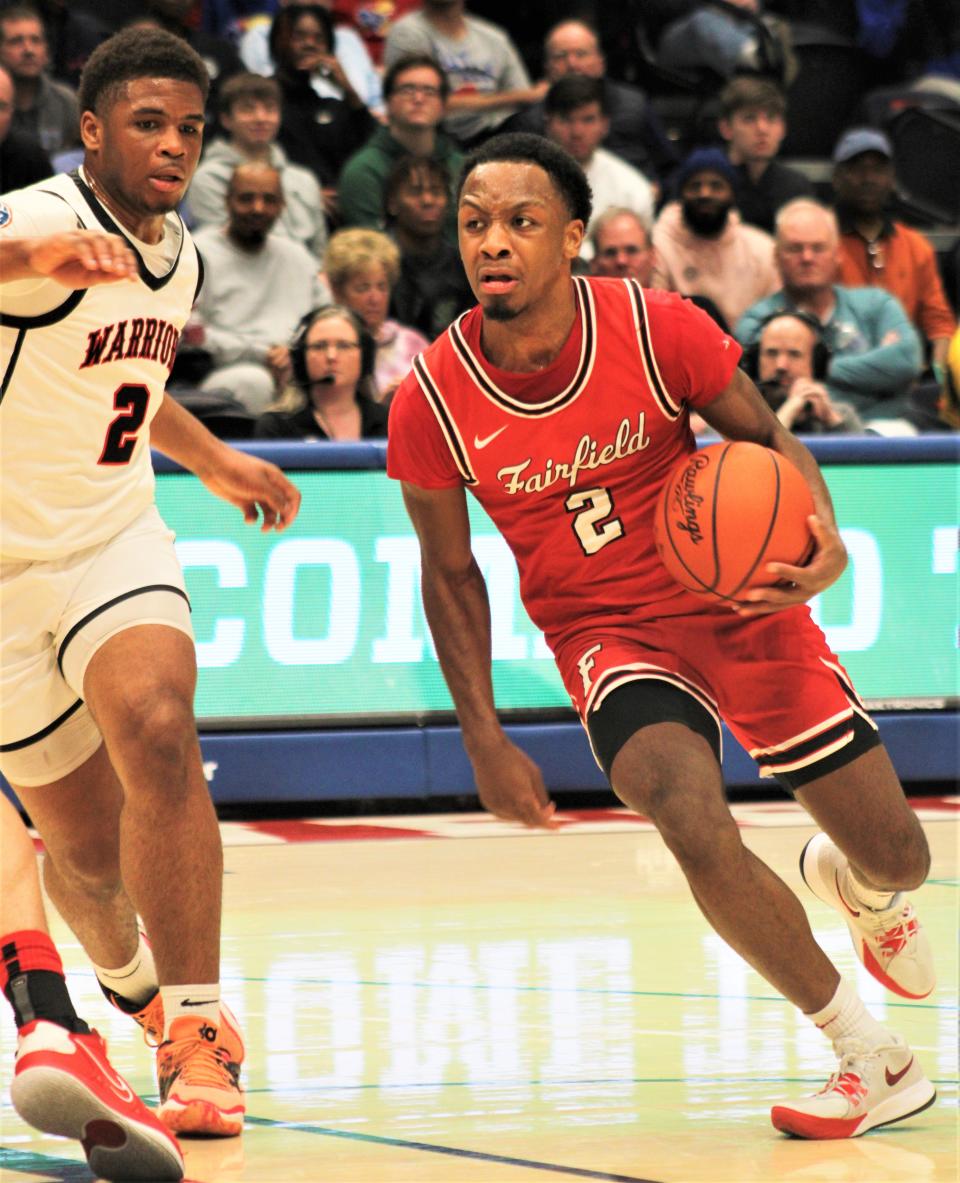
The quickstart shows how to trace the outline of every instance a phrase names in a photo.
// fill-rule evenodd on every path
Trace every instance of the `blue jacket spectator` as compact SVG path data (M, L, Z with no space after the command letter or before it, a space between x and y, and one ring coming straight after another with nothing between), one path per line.
M756 341L767 318L785 310L806 312L820 321L824 341L833 354L827 376L828 389L852 404L869 427L882 432L898 433L909 429L900 419L908 405L908 394L922 367L921 341L898 300L883 289L845 287L834 283L839 265L837 224L833 212L816 202L802 198L788 203L778 214L776 226L776 260L784 285L781 291L752 305L736 324L735 335L744 346Z

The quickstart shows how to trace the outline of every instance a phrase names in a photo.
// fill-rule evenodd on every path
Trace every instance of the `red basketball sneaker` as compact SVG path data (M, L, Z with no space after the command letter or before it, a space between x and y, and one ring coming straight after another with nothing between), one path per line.
M171 1038L160 1045L157 1052L157 1072L161 1102L158 1112L161 1119L168 1128L179 1133L215 1136L235 1136L242 1132L245 1105L243 1091L239 1081L240 1064L231 1058L226 1023L218 1027L204 1019L186 1016L173 1020L170 1031Z
M932 951L909 900L901 892L895 895L889 908L879 911L871 910L858 899L847 871L847 860L827 835L820 833L809 840L801 854L800 869L803 879L814 894L839 912L848 926L858 957L872 975L888 989L904 998L919 999L927 997L936 985Z
M184 1164L177 1142L110 1064L103 1039L94 1031L81 1035L44 1020L35 1020L20 1030L11 1095L14 1108L27 1123L44 1132L80 1140L92 1172L108 1180L147 1180L180 1181L183 1177Z

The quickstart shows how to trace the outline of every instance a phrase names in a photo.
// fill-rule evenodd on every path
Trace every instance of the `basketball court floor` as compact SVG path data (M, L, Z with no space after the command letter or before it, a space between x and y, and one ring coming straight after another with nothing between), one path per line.
M958 1178L957 996L958 798L914 799L934 851L931 881L916 896L917 907L938 952L939 986L923 1004L895 1000L860 969L840 917L811 896L798 877L797 856L813 830L800 810L787 800L735 806L746 842L802 894L818 938L880 1019L905 1036L939 1089L939 1103L916 1118L855 1140L817 1143L787 1139L769 1124L770 1104L819 1089L836 1063L821 1036L712 934L691 901L677 868L650 824L618 810L564 813L560 832L536 834L477 815L224 824L226 863L223 988L246 1029L248 1121L243 1139L185 1142L188 1178L196 1183L531 1183L549 1180L615 1180L627 1183L950 1183ZM77 1145L32 1133L10 1109L13 1027L4 1008L0 1040L0 1179L5 1183L88 1180ZM108 1039L115 1062L149 1100L154 1094L151 1057L128 1020L108 1010L70 933L54 921L78 1008Z

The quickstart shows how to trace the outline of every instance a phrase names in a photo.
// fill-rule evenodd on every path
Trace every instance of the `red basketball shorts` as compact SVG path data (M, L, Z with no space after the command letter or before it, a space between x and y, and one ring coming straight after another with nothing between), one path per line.
M804 780L801 770L821 762L851 743L863 727L857 717L877 733L847 674L805 605L764 616L745 619L725 609L646 620L605 630L598 624L563 642L556 655L561 676L583 724L614 690L641 679L660 680L685 693L715 720L718 733L721 718L758 764L761 775Z

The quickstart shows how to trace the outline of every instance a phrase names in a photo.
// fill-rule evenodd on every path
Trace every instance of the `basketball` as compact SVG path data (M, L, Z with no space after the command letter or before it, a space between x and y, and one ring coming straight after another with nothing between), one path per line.
M806 518L814 512L813 497L805 480L796 467L777 452L751 442L724 442L711 445L683 458L669 473L656 508L654 535L660 558L674 579L686 589L709 600L721 600L736 606L743 591L778 582L765 568L770 561L803 566L813 554L814 542Z

